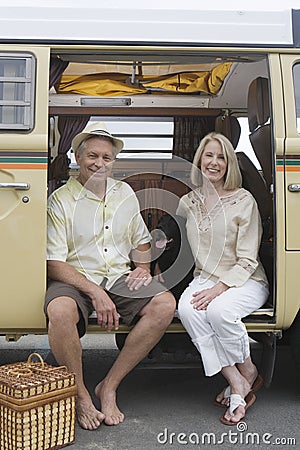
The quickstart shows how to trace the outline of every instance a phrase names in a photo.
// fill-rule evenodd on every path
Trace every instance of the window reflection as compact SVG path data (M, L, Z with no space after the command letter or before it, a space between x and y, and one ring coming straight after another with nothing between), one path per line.
M295 94L296 114L296 120L297 130L299 134L300 132L300 63L299 63L295 65L294 65L293 69L294 87Z

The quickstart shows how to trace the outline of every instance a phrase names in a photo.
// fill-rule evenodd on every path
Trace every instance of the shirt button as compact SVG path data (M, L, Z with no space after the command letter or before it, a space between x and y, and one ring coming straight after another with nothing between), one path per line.
M109 226L107 225L106 224L105 229L109 229Z
M106 248L104 248L104 252L107 252L109 250Z

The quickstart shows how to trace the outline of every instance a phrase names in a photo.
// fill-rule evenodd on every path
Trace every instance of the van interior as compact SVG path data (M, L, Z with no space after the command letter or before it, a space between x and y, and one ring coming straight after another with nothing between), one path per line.
M83 50L65 48L53 50L51 57L49 108L49 193L64 183L70 175L76 175L78 169L70 149L72 139L90 121L103 121L111 132L125 141L125 147L114 164L113 177L128 182L137 194L144 219L150 231L154 230L162 214L175 214L179 198L193 188L190 179L190 169L194 154L201 140L208 132L215 131L222 133L230 139L236 151L244 186L256 199L262 220L263 232L260 255L270 283L270 297L265 305L246 319L247 325L262 323L273 323L276 313L274 265L276 264L274 205L275 180L274 175L274 154L272 147L271 97L267 55L262 50L261 54L234 50L226 52L206 49L130 48L115 49L110 48Z

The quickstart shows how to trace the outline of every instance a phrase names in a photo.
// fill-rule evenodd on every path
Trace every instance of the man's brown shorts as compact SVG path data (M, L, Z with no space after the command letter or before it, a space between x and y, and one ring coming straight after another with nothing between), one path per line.
M154 296L165 291L165 287L154 279L151 282L148 286L142 286L138 291L130 291L125 282L127 275L122 275L109 290L105 288L105 283L101 283L101 286L107 293L116 306L118 313L125 324L130 325L134 324L138 319L140 313L144 306L151 301ZM62 282L49 280L45 300L44 311L47 316L47 308L50 302L55 298L64 296L69 297L75 300L80 314L80 319L77 325L79 336L81 337L85 334L88 323L88 318L94 310L91 299L87 295L68 284Z

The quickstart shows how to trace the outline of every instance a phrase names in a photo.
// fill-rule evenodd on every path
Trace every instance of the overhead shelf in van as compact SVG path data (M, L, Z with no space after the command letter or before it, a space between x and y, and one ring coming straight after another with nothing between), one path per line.
M197 95L189 96L180 96L180 102L178 102L178 96L174 95L158 96L160 95L145 95L122 97L111 97L89 96L85 96L73 94L55 94L51 93L49 96L49 107L83 107L81 108L93 107L107 108L113 107L144 108L142 107L153 108L159 107L160 108L208 108L209 104L209 98L207 97Z

